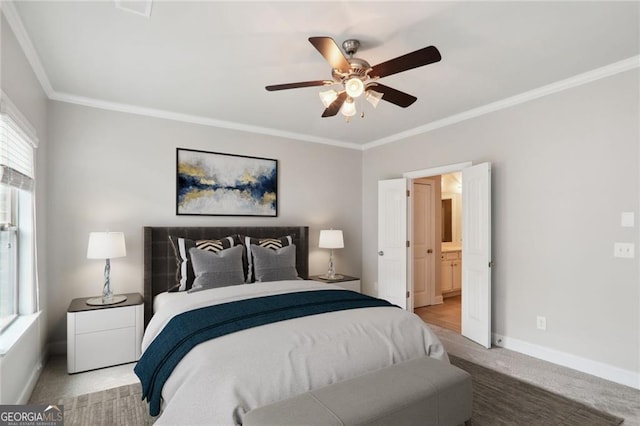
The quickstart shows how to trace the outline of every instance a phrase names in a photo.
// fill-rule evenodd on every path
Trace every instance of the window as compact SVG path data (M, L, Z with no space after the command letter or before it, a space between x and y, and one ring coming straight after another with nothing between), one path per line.
M35 247L34 196L33 192L35 184L34 173L34 149L36 145L35 132L2 92L0 107L0 331L4 330L18 315L34 313L37 309L37 303L34 296L37 292L35 286L36 280Z
M0 183L0 330L4 329L17 315L18 304L17 257L17 230L13 213L15 204L14 199L16 190L5 184Z

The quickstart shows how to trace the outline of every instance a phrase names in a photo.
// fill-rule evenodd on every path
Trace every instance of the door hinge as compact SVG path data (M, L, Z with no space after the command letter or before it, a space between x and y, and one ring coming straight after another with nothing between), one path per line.
M409 197L410 197L410 191L408 188L406 191L406 196Z
M406 243L406 247L409 248L410 246L410 241L407 240Z
M489 261L488 266L490 268L492 268L494 265L495 264L494 261Z
M406 298L409 298L410 297L410 293L408 290L406 293Z

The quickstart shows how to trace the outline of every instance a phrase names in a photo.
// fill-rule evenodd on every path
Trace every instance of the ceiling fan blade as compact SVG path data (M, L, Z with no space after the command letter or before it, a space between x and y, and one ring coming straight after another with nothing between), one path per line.
M338 96L323 112L322 117L331 117L336 115L346 100L348 95L347 95L346 91L342 91Z
M339 47L331 37L310 37L308 40L320 53L324 57L331 67L345 73L351 69L351 66Z
M437 62L441 60L441 56L437 48L433 46L429 46L418 50L376 65L372 67L372 71L368 72L370 77L383 77L401 72L426 65Z
M383 94L382 99L389 102L399 106L405 108L409 106L414 103L417 99L416 97L411 95L381 84L377 83L368 88L372 90Z
M268 91L274 91L290 89L299 88L330 85L335 83L334 81L324 80L315 80L317 81L312 81L292 83L285 84L271 85L264 87Z

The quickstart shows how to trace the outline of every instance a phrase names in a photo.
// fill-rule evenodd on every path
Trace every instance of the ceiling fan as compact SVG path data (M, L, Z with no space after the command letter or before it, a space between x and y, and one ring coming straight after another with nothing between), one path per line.
M355 39L348 39L342 43L343 51L350 57L345 56L332 38L328 37L309 37L309 41L322 55L332 68L332 80L319 80L266 86L266 91L274 91L307 87L339 85L338 89L331 89L320 93L320 97L325 107L322 117L331 117L340 112L348 119L356 113L355 99L364 98L375 107L381 99L404 108L408 107L416 101L416 97L377 82L380 78L440 61L441 56L437 48L433 46L429 46L373 66L363 59L354 57L361 43Z

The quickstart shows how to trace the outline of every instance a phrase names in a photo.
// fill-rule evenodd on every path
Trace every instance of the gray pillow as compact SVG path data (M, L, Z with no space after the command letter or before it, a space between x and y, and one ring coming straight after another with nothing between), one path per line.
M247 254L246 261L247 259L246 270L246 282L249 283L256 281L253 263L253 257L251 254L251 245L256 245L274 250L280 248L293 244L293 239L292 235L274 238L256 238L248 236L239 235L240 242L241 240L246 248Z
M192 287L195 276L189 253L190 248L195 247L204 250L216 252L232 247L236 245L234 237L230 236L219 239L195 240L173 236L169 236L170 241L176 257L177 266L176 275L176 284L170 287L167 291L173 292L189 290Z
M293 244L277 249L266 248L253 244L251 246L255 276L256 281L262 282L298 279L298 274L296 268L296 246Z
M240 284L244 284L244 273L242 260L243 252L243 246L238 245L218 252L213 252L199 249L194 247L189 249L189 253L193 266L195 277L192 288L187 292L193 292L211 288L223 287Z

